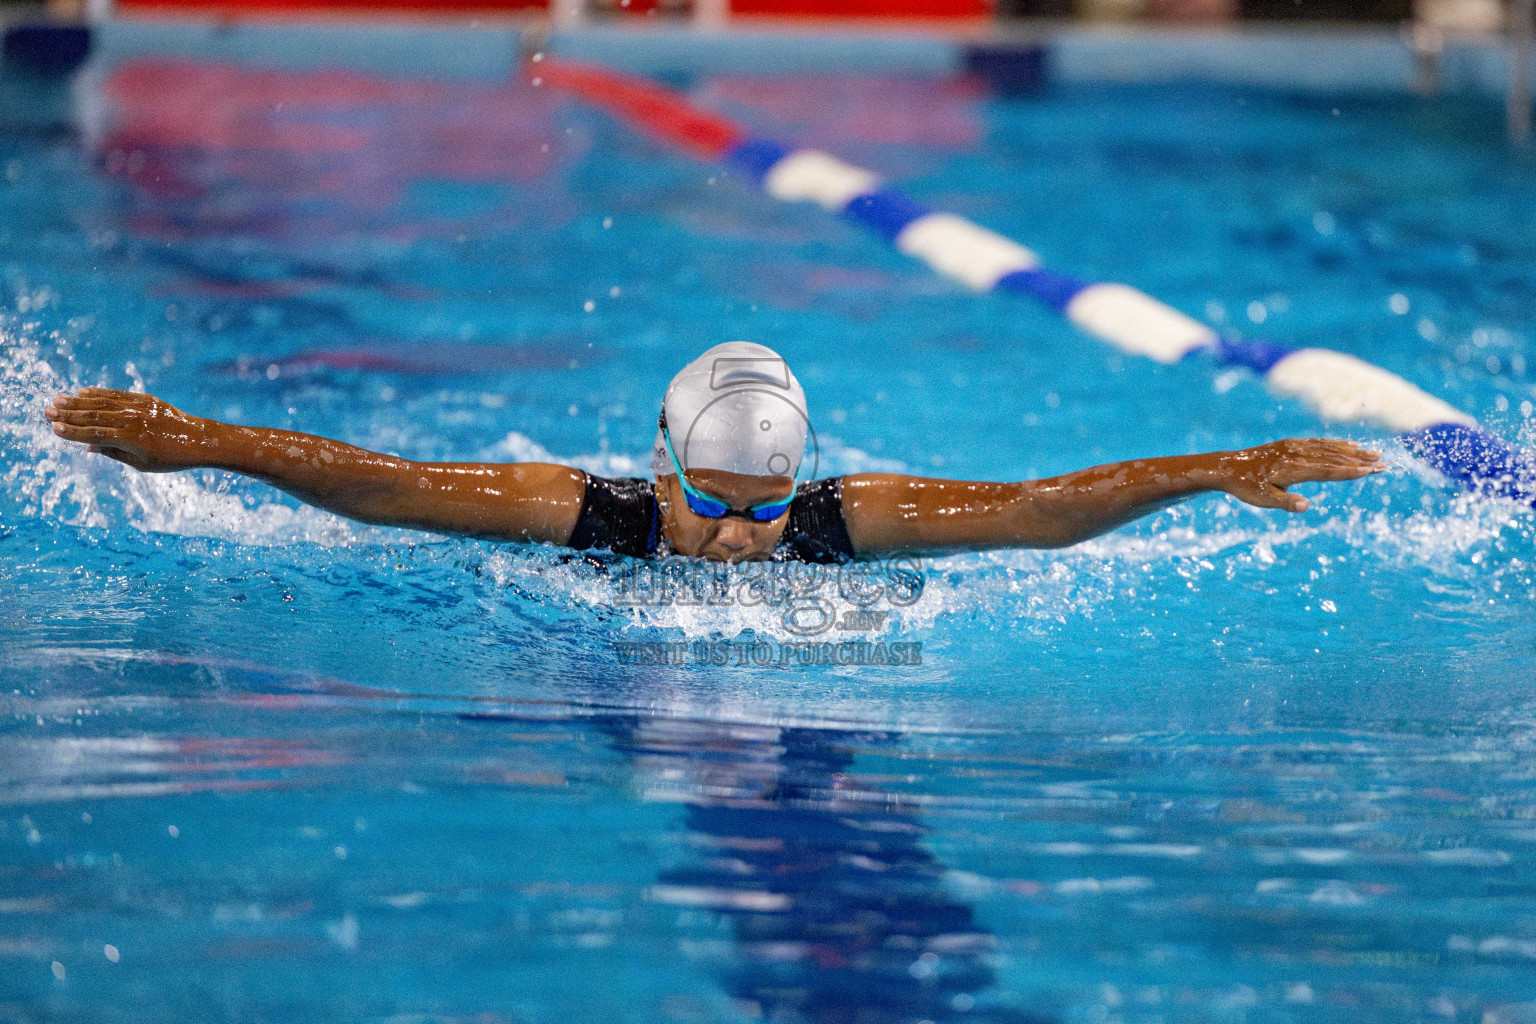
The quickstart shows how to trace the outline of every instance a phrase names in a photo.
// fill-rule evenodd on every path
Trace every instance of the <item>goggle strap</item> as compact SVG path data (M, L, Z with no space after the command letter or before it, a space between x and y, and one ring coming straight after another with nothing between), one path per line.
M658 423L666 450L676 472L689 508L701 517L717 519L724 518L735 512L736 516L749 519L756 522L770 522L785 514L793 502L798 485L798 467L795 478L795 488L786 500L759 504L742 511L733 510L725 503L705 495L688 482L684 471L672 445L663 408ZM765 518L759 518L756 513L777 508L777 512ZM720 508L719 512L710 511L715 506ZM700 508L699 504L706 504L705 508Z

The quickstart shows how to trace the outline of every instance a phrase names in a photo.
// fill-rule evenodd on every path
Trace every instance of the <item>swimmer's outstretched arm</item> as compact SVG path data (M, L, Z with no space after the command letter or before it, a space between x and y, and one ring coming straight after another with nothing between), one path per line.
M192 416L151 395L89 387L72 396L60 396L45 410L56 434L147 473L203 468L226 470L255 477L315 506L366 523L506 539L565 543L575 525L585 491L585 475L570 467L537 463L423 463L372 452L329 439L284 430L244 427Z
M857 474L843 478L842 499L848 531L856 552L864 556L899 551L940 552L1012 547L1057 548L1075 544L1203 492L1226 492L1254 506L1304 512L1310 505L1304 497L1286 492L1289 486L1304 482L1353 480L1382 470L1379 453L1342 440L1289 439L1239 451L1138 460L1104 465L1042 480L1008 483L938 480L890 474Z

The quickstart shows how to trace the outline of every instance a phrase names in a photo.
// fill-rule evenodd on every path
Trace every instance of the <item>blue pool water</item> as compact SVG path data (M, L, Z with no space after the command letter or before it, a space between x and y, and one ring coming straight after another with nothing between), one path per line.
M1388 443L1390 475L1307 492L1318 511L1294 518L1208 497L1068 551L980 554L921 563L922 591L875 601L888 615L874 635L831 630L822 638L922 644L920 665L735 665L732 653L801 640L779 607L637 600L634 577L562 553L356 526L216 472L146 477L55 443L40 420L48 396L79 385L141 386L196 414L311 431L417 458L561 460L609 474L642 473L660 392L674 370L710 344L741 337L778 347L808 390L824 474L876 469L1009 480L1125 457L1237 446L1324 429L1246 376L1116 356L1021 297L969 295L819 209L789 207L550 95L516 88L201 66L168 72L150 62L54 84L10 78L0 130L0 708L0 1019L24 1021L1383 1021L1524 1021L1536 1013L1535 554L1529 510L1455 495ZM1174 87L1066 87L1003 102L964 82L826 76L695 79L690 92L768 135L820 144L1037 249L1053 268L1130 283L1242 336L1339 348L1388 367L1529 446L1536 309L1536 169L1501 146L1493 104ZM825 578L814 592L841 614L854 604Z

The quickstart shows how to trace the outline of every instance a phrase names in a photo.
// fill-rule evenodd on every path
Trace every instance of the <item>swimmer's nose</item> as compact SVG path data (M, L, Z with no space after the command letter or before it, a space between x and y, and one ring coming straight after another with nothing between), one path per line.
M752 535L749 529L739 520L729 518L722 521L716 536L716 542L723 549L732 554L738 554L746 550L752 543Z

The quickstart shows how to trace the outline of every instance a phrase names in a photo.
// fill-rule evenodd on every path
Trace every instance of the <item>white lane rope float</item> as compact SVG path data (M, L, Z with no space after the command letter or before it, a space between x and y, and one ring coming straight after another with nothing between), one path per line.
M1536 504L1536 459L1479 426L1475 419L1391 372L1342 352L1223 337L1213 328L1126 284L1088 282L1042 267L1036 254L1021 244L954 214L930 210L885 184L878 175L815 149L794 149L750 135L728 119L692 106L685 98L650 81L587 65L546 58L528 69L534 83L570 92L698 157L727 165L760 185L770 195L785 202L809 202L862 223L893 242L897 249L979 293L998 291L1029 295L1060 313L1080 329L1122 351L1170 365L1200 355L1220 366L1245 368L1261 376L1275 395L1300 400L1327 422L1361 422L1395 433L1408 451L1466 489Z

